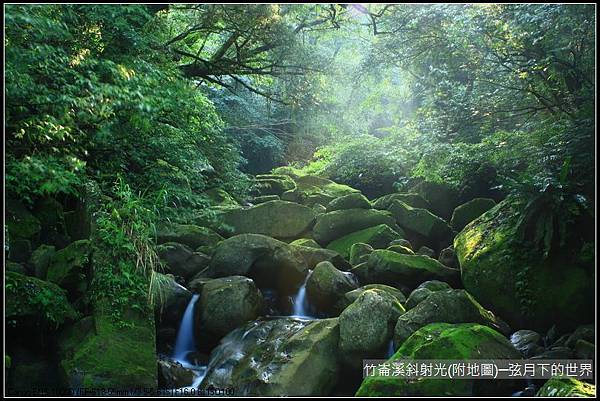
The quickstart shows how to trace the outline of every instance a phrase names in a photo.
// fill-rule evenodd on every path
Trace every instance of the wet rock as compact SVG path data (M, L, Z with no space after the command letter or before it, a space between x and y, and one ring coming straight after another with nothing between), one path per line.
M156 247L157 253L161 260L165 262L169 273L181 277L185 280L191 279L191 277L207 268L210 260L208 256L198 252L194 252L186 245L174 242L167 242Z
M318 263L326 261L332 263L338 270L347 271L351 269L351 264L337 252L333 250L320 248L295 245L291 245L292 249L304 262L309 269L313 269Z
M510 329L502 320L498 318L491 312L485 309L469 294L464 290L457 290L452 289L433 292L426 298L399 318L394 329L394 342L397 346L401 344L416 331L422 327L430 323L476 323L488 326L505 334L509 333Z
M205 378L201 384L202 389L213 387L220 388L235 387L237 396L328 396L337 382L339 369L338 358L339 327L337 318L312 321L302 321L290 318L255 321L228 334L213 351Z
M413 250L413 248L409 240L405 239L396 239L392 241L391 241L389 245L392 246L399 245L407 248L411 250Z
M398 225L404 229L408 230L424 237L429 243L438 245L449 241L452 231L448 224L444 220L425 209L414 208L401 201L395 200L388 209L393 215Z
M329 262L322 262L317 265L307 281L306 288L306 292L310 303L318 312L330 315L336 314L334 306L346 293L358 287L353 277L349 274L338 270Z
M400 245L392 245L386 248L387 250L402 254L411 255L415 255L415 254L410 248Z
M534 331L530 330L519 330L511 335L510 340L513 345L524 357L528 358L541 353L544 351L543 347L541 345L541 341L542 339L540 334Z
M203 285L199 299L194 309L196 337L201 344L208 342L213 344L232 330L243 325L247 322L255 319L264 312L264 301L261 293L250 278L239 276L233 276L211 280Z
M186 308L193 294L189 290L177 283L172 275L165 275L155 272L153 277L154 282L152 295L153 295L156 320L158 325L163 326L168 326L178 328Z
M184 367L178 362L168 358L162 358L158 360L158 382L159 388L179 388L191 385L193 383L195 375L193 370Z
M421 284L414 290L410 294L407 300L405 305L407 309L412 309L422 301L428 297L432 293L437 291L448 290L452 288L445 282L435 280L431 280L425 282Z
M393 217L387 212L369 209L345 209L326 213L317 217L315 225L313 228L313 237L320 245L326 245L335 240L364 229L382 224L386 224L393 229L397 228Z
M348 292L344 296L338 303L338 310L341 312L351 304L364 292L368 290L374 289L386 292L396 298L398 302L402 305L406 302L406 298L402 291L396 288L389 286L381 284L369 284Z
M372 246L368 244L358 242L360 243L355 243L351 246L349 260L351 265L353 266L366 261L370 253L374 250Z

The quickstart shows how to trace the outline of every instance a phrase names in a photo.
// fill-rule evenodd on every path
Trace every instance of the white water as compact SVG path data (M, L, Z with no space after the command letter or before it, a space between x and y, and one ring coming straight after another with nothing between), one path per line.
M174 359L183 364L188 364L187 357L188 353L196 351L196 348L194 338L194 306L199 296L198 294L194 294L187 307L184 313L177 336L176 342L174 347L173 358Z
M390 358L393 356L395 352L394 347L393 338L389 343L386 357L389 359Z
M306 284L312 272L310 269L304 280L292 302L293 302L293 313L292 317L302 318L307 319L311 319L314 317L309 314L309 306L308 301L306 297Z

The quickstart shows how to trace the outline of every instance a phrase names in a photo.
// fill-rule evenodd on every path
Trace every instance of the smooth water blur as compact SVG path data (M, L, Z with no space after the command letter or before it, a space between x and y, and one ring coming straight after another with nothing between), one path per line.
M305 278L296 295L292 300L293 304L293 312L292 317L302 318L306 319L310 319L315 318L310 315L310 310L308 302L306 295L306 285L309 278L313 270L309 270L309 271Z
M173 358L183 364L189 364L186 358L189 352L197 351L194 338L194 306L199 296L198 294L194 294L185 311L180 325L173 353Z

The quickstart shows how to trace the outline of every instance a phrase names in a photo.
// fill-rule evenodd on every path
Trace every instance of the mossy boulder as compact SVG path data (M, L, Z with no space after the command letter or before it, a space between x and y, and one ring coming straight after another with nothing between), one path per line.
M313 228L313 238L320 244L324 246L349 234L368 228L384 224L394 229L397 229L394 219L388 212L369 209L345 209L331 212L319 215ZM346 247L349 250L351 244ZM355 241L359 243L365 241Z
M496 331L486 326L472 323L455 324L441 323L433 323L419 329L409 337L388 361L392 363L396 361L409 362L413 360L460 360L483 359L520 359L520 355L505 337ZM510 380L454 379L422 378L416 380L393 377L374 376L365 378L355 396L383 397L402 396L482 396L491 395L510 394L515 384Z
M449 268L443 265L436 260L422 255L410 255L402 254L387 250L375 250L370 254L366 263L356 267L352 270L359 278L362 283L367 283L371 284L380 283L395 286L401 286L413 289L423 282L436 279L453 283L459 281L459 270Z
M496 203L493 199L485 198L476 198L455 208L453 212L450 224L455 231L459 232L469 223L487 211L494 207Z
M165 275L154 271L152 293L156 324L162 327L166 326L178 329L185 310L193 294L189 290L177 283L172 275Z
M316 214L311 208L291 202L283 201L270 201L245 209L236 209L226 212L223 216L223 223L232 227L235 235L248 233L261 234L280 239L288 239L297 238L312 227Z
M421 246L417 251L416 254L421 255L429 256L430 258L434 258L435 256L435 252L434 250L430 248L425 246Z
M429 296L432 292L447 290L451 289L448 283L436 280L431 280L425 282L421 284L415 289L410 293L409 297L406 302L406 308L409 309L413 308Z
M253 278L261 288L275 288L282 293L290 294L302 283L308 269L305 261L293 247L286 243L267 236L256 234L242 234L227 239L218 244L206 272L206 277L216 278L237 275L243 275ZM314 255L315 248L304 247Z
M450 219L453 211L460 203L460 196L459 191L454 188L448 183L424 181L414 186L410 191L412 193L416 193L422 196L430 205L429 210L436 215L446 220Z
M215 188L202 192L213 206L224 207L238 207L239 204L229 193L222 189L218 188Z
M398 225L404 229L408 230L424 237L432 244L437 244L449 241L452 231L449 225L444 220L425 209L418 208L414 208L403 202L397 200L392 202L388 209L394 217Z
M343 297L345 293L357 288L357 284L353 277L348 273L343 272L337 269L329 262L322 262L317 264L307 281L306 288L306 293L310 303L319 313L324 314L331 315L335 313L334 305Z
M22 323L29 324L41 324L47 327L55 328L64 323L78 318L79 314L71 305L67 300L66 291L55 284L32 277L11 271L5 271L5 298L6 302L5 309L5 318L8 320L15 320L18 326Z
M333 250L313 247L309 246L293 245L290 244L291 250L299 256L304 262L305 266L309 269L314 269L317 264L326 261L333 264L338 270L347 271L351 269L352 265L337 252Z
M38 247L32 254L29 263L33 269L35 276L41 279L46 279L48 269L56 252L55 246L47 245L43 244Z
M236 396L325 396L330 395L338 380L339 369L339 326L337 318L317 320L311 322L298 320L290 318L254 321L229 333L212 352L206 375L200 386L203 390L210 387L223 388L236 388Z
M453 247L451 246L441 250L438 259L438 261L444 265L453 268L459 268L459 262Z
M265 174L263 175L256 175L256 180L250 191L250 193L254 196L282 195L284 192L295 189L296 185L293 179L287 175L269 174Z
M366 261L369 254L375 249L370 245L362 242L358 242L351 245L350 252L349 260L350 264L354 266Z
M339 317L340 327L340 349L344 361L351 366L360 366L361 359L383 355L392 337L394 322L404 313L404 309L396 297L385 291L378 289L369 289L362 292L353 303L343 310Z
M330 202L326 207L328 212L339 210L350 209L371 209L371 204L365 196L358 192L356 192L335 199Z
M295 177L296 189L287 191L281 195L281 199L299 203L309 206L316 204L326 205L334 199L353 193L358 193L359 191L346 185L336 183L327 179L310 175Z
M89 240L79 240L72 243L68 246L56 252L52 258L47 270L46 279L72 292L84 292L87 288L89 271L88 273L90 259L91 245Z
M161 244L169 242L174 242L186 245L192 249L196 249L202 246L214 247L216 244L224 239L223 237L209 228L195 225L174 224L170 224L158 230L156 234L156 240L157 244Z
M397 253L411 255L415 255L415 252L409 248L405 246L401 245L392 245L386 248L386 249Z
M312 239L308 238L300 238L290 242L290 245L299 246L309 247L321 249L321 247L317 242Z
M373 289L386 292L396 298L396 299L402 306L406 302L406 298L402 291L396 288L382 284L369 284L348 292L338 301L337 309L341 312L354 302L363 292Z
M194 252L187 246L183 244L175 242L167 242L156 247L156 251L161 260L166 264L166 272L181 277L186 281L196 274L207 268L210 260L208 256L198 252Z
M394 340L396 347L401 344L416 331L420 328L430 323L436 323L440 322L449 323L477 323L491 327L501 332L506 335L510 333L510 328L500 319L491 312L485 309L469 294L464 290L460 290L448 289L434 292L400 317L397 322L394 331Z
M192 385L195 377L195 373L193 370L183 366L177 361L166 358L160 358L158 361L158 384L159 388L171 389L185 387Z
M401 201L407 204L412 207L417 208L428 209L431 207L427 201L420 195L412 193L394 193L392 194L385 195L377 199L373 203L373 208L381 210L387 210L395 200Z
M194 315L196 335L200 342L207 342L214 344L232 330L243 325L247 322L255 319L263 313L264 307L264 301L261 293L251 279L243 276L234 276L215 279L205 283L202 287L200 297L194 311Z
M114 315L114 309L107 300L99 300L94 306L94 314L77 322L63 331L58 340L60 367L64 380L69 387L104 388L130 389L135 388L157 388L156 341L154 319L134 309L124 311L127 324L122 324Z
M260 196L254 197L251 199L251 203L255 205L271 201L280 200L280 196L276 195L263 195L265 196Z
M345 258L349 258L352 245L359 243L367 244L376 249L386 248L392 240L398 239L404 236L404 233L401 229L397 231L384 224L380 224L375 226L363 229L349 234L330 242L327 246L328 249L334 250L341 254Z
M35 217L27 207L20 202L10 198L6 198L6 223L8 230L9 244L11 239L18 239L37 240L42 227L39 219Z
M465 227L454 240L454 246L460 265L463 285L480 303L504 318L512 327L545 330L555 323L566 329L575 327L579 324L592 322L594 318L593 306L590 302L594 295L594 264L577 259L581 250L574 246L550 257L544 258L541 251L536 251L533 246L521 240L518 231L519 222L527 202L523 199L511 197L506 199Z
M563 377L565 378L555 377L545 383L536 394L536 397L596 397L595 384L587 383L573 378Z

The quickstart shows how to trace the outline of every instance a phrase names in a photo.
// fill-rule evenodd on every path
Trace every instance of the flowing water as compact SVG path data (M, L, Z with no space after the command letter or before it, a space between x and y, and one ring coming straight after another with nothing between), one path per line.
M315 317L310 315L308 300L306 296L306 285L309 278L312 272L310 269L304 280L297 293L293 299L293 312L292 317L307 319L311 319Z

